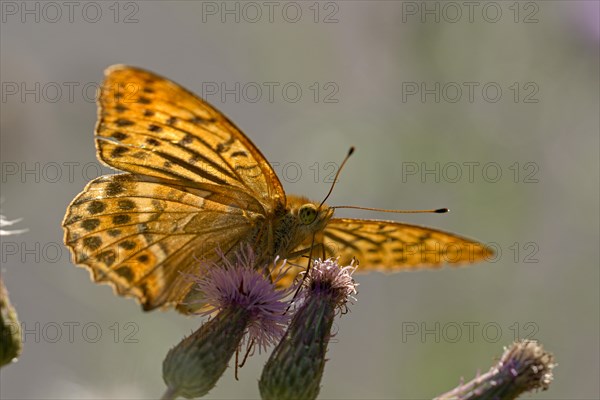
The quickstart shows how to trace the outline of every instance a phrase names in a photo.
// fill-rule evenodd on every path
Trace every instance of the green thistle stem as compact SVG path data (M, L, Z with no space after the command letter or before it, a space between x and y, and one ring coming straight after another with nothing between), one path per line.
M163 399L173 399L179 396L187 398L201 397L207 394L215 385L226 369L231 358L238 347L246 329L249 318L249 314L245 308L232 306L222 310L212 319L195 332L169 351L163 363L163 378L168 388Z
M331 292L313 292L310 297L295 314L287 332L272 354L263 370L259 386L262 399L267 400L275 399L279 400L296 399L315 399L320 391L320 385L325 363L325 355L337 304L333 301Z
M16 312L9 300L8 293L0 276L0 367L8 364L19 355L22 349L21 334L20 326Z

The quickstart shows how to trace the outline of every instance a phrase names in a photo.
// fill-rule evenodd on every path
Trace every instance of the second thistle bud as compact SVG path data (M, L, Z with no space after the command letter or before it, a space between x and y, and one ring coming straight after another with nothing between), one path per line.
M352 266L340 268L336 260L329 259L324 261L316 260L315 264L305 277L303 290L301 297L303 303L295 313L289 328L269 359L263 371L259 384L261 396L264 400L277 399L315 399L318 395L325 364L325 356L331 333L331 329L336 312L343 309L349 297L356 293L356 285L351 276L355 268Z

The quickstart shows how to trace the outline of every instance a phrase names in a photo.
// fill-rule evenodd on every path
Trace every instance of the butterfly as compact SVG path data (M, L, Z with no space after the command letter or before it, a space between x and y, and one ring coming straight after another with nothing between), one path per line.
M324 257L339 257L342 265L356 257L360 262L359 272L376 270L390 272L440 266L446 263L455 265L483 260L492 254L487 247L476 241L434 229L389 221L333 218L335 208L313 202L304 197L286 194L274 171L257 147L226 117L206 102L172 81L145 70L122 65L107 68L98 96L98 120L95 131L97 156L101 162L124 173L102 176L91 181L68 207L63 221L65 244L70 248L75 263L86 265L95 282L109 282L118 294L137 298L145 310L178 305L181 312L189 312L183 305L191 296L193 284L188 275L198 270L199 260L218 260L217 252L230 255L250 245L255 253L257 265L272 264L275 257L297 259L318 248Z

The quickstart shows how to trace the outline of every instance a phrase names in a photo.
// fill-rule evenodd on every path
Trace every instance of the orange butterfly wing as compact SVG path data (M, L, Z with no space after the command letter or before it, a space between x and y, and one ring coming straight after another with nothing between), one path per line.
M493 252L484 245L476 241L453 234L426 227L400 223L392 221L335 218L330 220L323 232L320 243L324 245L326 256L340 256L341 264L348 264L353 257L357 258L360 263L357 272L368 272L374 270L389 272L393 272L423 268L435 268L446 264L457 265L485 260L492 256Z
M349 265L353 258L359 262L357 272L365 273L373 271L395 272L428 268L438 268L446 264L456 266L490 259L495 253L482 243L450 233L430 228L390 221L340 218L332 218L321 232L315 235L312 257L324 258L339 257L339 265ZM283 287L288 286L307 263L306 258L313 242L312 235L294 250L303 255L289 260L291 264L301 268L291 268L278 282Z
M99 159L110 166L130 173L101 177L89 183L68 207L63 224L65 231L65 242L74 255L74 261L89 268L95 281L110 283L119 294L136 297L147 310L181 301L190 290L191 282L185 275L197 268L199 260L214 257L216 247L226 252L248 239L274 211L285 204L285 194L279 181L262 154L228 119L206 103L175 83L143 70L124 66L115 66L108 69L100 93L96 142Z
M170 179L231 186L250 193L270 208L280 203L285 204L285 193L275 173L265 158L247 137L226 117L207 103L176 83L144 70L118 65L108 68L99 98L98 121L96 129L98 157L108 165L123 171Z

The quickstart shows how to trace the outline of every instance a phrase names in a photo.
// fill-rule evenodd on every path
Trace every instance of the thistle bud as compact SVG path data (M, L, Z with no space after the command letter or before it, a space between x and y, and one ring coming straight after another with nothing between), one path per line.
M352 278L353 265L341 269L334 258L325 261L317 260L304 278L303 288L299 298L302 304L296 311L287 332L270 357L263 370L259 385L261 396L264 400L277 399L315 399L318 395L325 364L325 357L331 334L331 329L336 313L345 311L347 302L356 292L356 284Z

